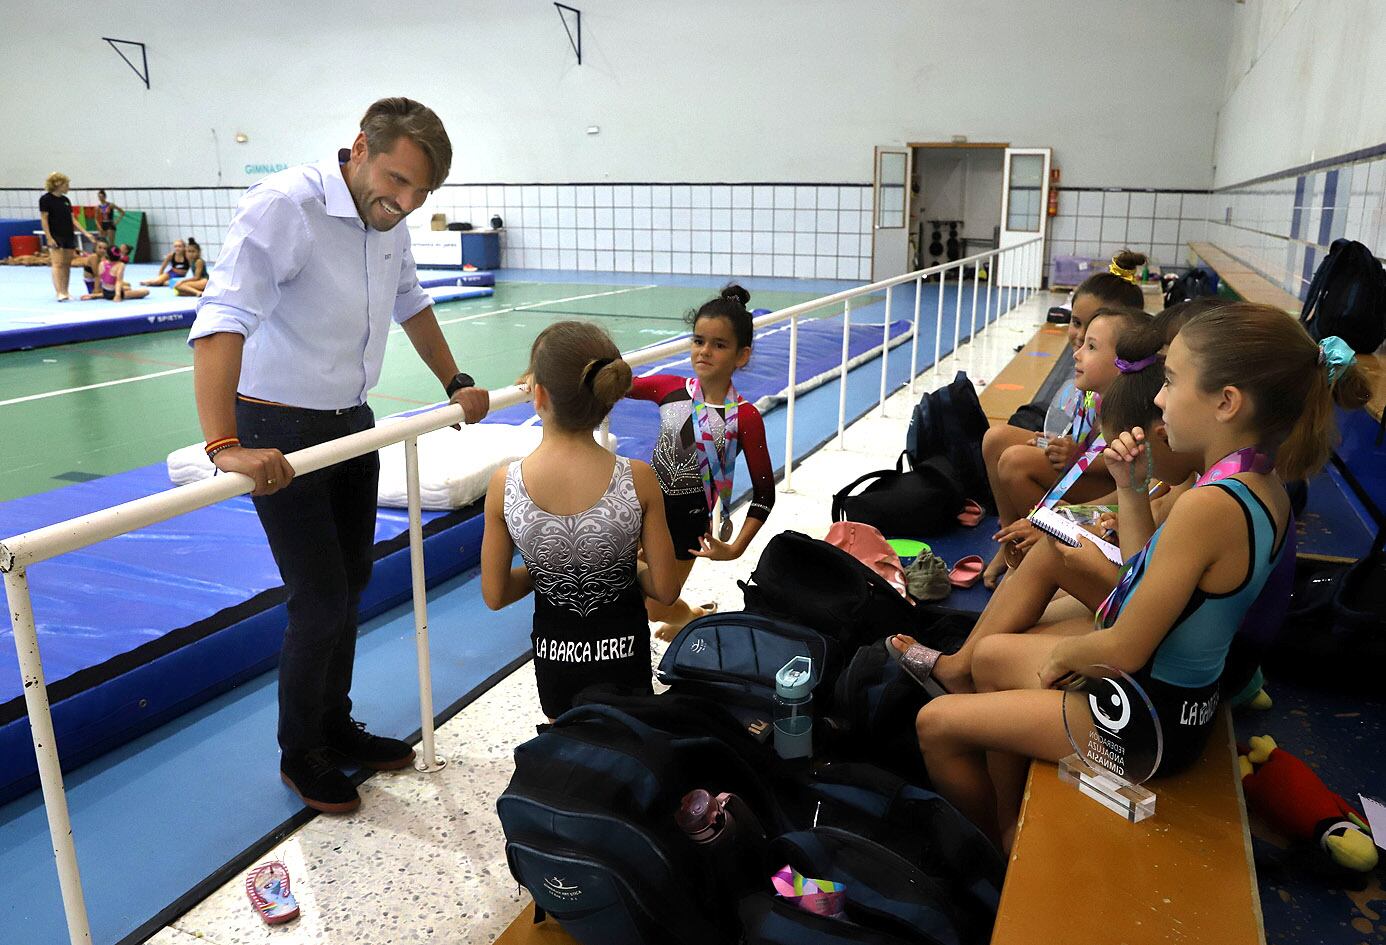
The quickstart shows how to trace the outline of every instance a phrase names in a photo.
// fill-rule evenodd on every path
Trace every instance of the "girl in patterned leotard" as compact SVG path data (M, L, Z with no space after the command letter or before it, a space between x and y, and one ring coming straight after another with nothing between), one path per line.
M660 430L652 460L663 495L664 507L675 554L678 584L681 591L697 557L731 561L741 556L771 511L775 497L773 467L766 444L763 420L756 406L741 399L732 383L733 374L750 360L754 321L746 307L751 294L733 284L690 315L692 378L668 374L636 378L628 396L659 404ZM733 539L727 505L731 497L736 453L744 454L753 492L743 527ZM690 620L707 612L707 607L692 607L680 599L670 607L647 601L648 619L660 624L655 634L668 641ZM722 533L711 534L712 506L722 501Z
M589 323L570 321L553 324L534 341L527 378L544 431L540 446L528 456L496 471L487 490L482 558L482 594L489 608L497 609L535 592L532 640L536 678L542 709L551 720L570 708L578 691L597 682L647 694L651 689L650 646L644 603L646 594L668 605L677 598L673 556L658 483L649 465L614 455L593 441L593 432L631 385L631 370L605 331ZM514 551L519 550L524 564L512 568ZM644 562L636 557L643 545Z

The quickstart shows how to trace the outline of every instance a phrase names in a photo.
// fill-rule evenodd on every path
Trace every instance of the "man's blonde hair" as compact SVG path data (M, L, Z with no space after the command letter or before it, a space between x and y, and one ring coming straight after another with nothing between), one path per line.
M46 179L45 183L46 191L51 193L55 191L61 186L66 183L70 183L70 178L66 175L60 172L52 172Z

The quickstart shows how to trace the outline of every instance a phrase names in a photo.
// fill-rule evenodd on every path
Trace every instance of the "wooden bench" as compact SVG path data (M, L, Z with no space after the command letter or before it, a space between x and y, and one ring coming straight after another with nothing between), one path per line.
M1298 315L1302 306L1301 300L1213 244L1205 242L1189 242L1189 247L1193 256L1218 274L1219 279L1244 301L1270 305Z
M1032 762L992 941L993 945L1029 945L1040 942L1167 943L1173 941L1216 942L1220 945L1264 945L1261 911L1234 742L1227 710L1222 709L1203 759L1186 772L1150 783L1157 796L1156 816L1134 825L1059 779L1055 764Z
M1015 411L1032 400L1054 366L1054 359L1068 343L1066 326L1044 325L1036 333L1004 368L987 385L978 397L984 412L993 425L1004 424Z

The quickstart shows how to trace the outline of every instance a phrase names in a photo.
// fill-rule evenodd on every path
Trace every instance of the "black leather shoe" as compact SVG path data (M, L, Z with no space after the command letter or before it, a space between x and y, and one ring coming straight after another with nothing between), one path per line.
M284 754L281 758L281 778L301 799L310 808L327 813L345 813L356 810L361 804L359 795L353 784L333 762L323 748L300 754Z
M361 767L379 771L400 769L407 766L413 761L415 753L412 747L402 740L376 736L368 732L364 723L349 719L343 725L327 727L325 743L328 748L343 758Z

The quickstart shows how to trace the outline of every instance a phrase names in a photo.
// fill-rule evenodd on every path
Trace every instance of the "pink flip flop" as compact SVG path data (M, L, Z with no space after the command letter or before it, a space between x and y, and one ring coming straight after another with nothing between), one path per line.
M972 587L981 580L985 567L985 563L979 555L968 555L956 562L949 574L949 582L955 587L963 589Z
M270 861L254 868L246 877L245 886L248 897L256 910L266 924L273 925L284 923L298 917L300 912L296 899L290 892L290 881L287 867L280 861Z
M965 527L977 527L984 516L984 510L975 500L967 499L963 508L957 515L958 522Z

